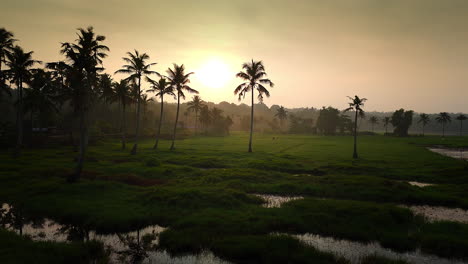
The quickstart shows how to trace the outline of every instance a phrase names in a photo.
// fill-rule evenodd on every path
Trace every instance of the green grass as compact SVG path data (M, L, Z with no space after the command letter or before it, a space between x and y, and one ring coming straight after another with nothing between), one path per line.
M127 231L151 224L157 224L170 227L161 237L161 245L172 253L195 252L206 247L220 256L243 263L250 259L256 263L269 263L270 248L275 248L276 259L281 260L292 254L299 256L295 261L301 263L308 255L312 259L323 259L323 263L341 261L301 245L291 238L271 238L271 232L296 233L308 232L360 241L379 241L383 246L402 251L421 247L423 251L445 257L450 256L468 259L468 225L453 223L426 223L423 219L413 216L409 210L397 207L398 204L424 204L468 208L468 166L466 162L445 157L424 149L428 145L468 146L468 137L421 137L399 138L379 136L362 136L358 138L360 159L352 161L352 138L347 136L326 137L302 135L254 135L254 153L247 153L248 134L236 133L228 137L196 137L176 142L176 151L168 151L170 142L162 140L159 151L152 150L153 140L142 141L138 155L132 156L120 149L120 142L109 140L89 147L83 178L76 184L65 184L65 177L73 171L75 153L70 146L58 146L42 149L26 149L20 159L13 159L9 153L0 154L2 165L0 169L0 201L21 205L26 215L49 217L65 223L72 223L103 232ZM261 208L261 200L250 193L264 193L290 195L302 195L308 197L273 209ZM409 180L438 184L430 187L420 188L406 184Z

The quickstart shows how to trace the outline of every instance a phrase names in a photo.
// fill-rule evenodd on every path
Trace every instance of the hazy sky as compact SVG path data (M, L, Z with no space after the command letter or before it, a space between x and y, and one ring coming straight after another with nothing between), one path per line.
M204 100L238 102L232 91L240 81L233 78L243 62L252 59L263 60L270 78L276 85L271 91L272 97L265 100L266 105L279 104L288 107L318 107L331 105L340 108L346 108L347 96L358 95L368 98L367 110L391 111L401 107L423 112L468 112L468 0L174 0L168 1L146 0L123 1L117 0L0 0L0 26L14 32L21 46L34 52L37 59L45 61L59 60L63 57L58 53L60 42L75 40L75 28L92 25L97 33L105 35L111 51L104 64L110 74L122 64L121 56L134 49L148 53L157 64L154 69L163 73L172 63L184 63L189 70L196 72L192 83ZM207 86L210 69L219 71L216 75L224 85L215 88ZM116 80L124 77L116 74Z

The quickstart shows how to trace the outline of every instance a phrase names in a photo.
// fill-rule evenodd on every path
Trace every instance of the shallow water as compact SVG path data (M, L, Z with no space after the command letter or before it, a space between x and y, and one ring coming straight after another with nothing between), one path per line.
M425 217L430 221L451 221L464 223L468 223L468 211L460 208L450 208L438 206L420 205L413 205L409 206L405 205L401 205L401 206L409 209L415 214L421 215Z
M262 205L267 208L278 208L282 206L282 204L292 201L300 199L304 199L304 197L300 196L281 196L277 195L259 194L252 194L264 200L266 202Z
M424 183L415 181L411 181L407 182L407 183L413 186L421 187L422 188L435 185L435 184L428 183Z
M346 240L337 239L330 237L325 237L313 234L300 234L296 235L291 235L295 238L299 239L300 241L321 251L332 253L338 257L342 257L350 261L352 264L359 263L367 256L375 255L395 260L404 260L410 263L419 264L467 264L468 262L464 262L460 260L443 259L433 255L424 254L418 250L412 252L400 253L381 247L379 243L373 242L367 244L363 243Z
M435 147L431 147L427 149L438 154L439 154L457 159L468 160L468 151L467 149L459 148L449 148Z

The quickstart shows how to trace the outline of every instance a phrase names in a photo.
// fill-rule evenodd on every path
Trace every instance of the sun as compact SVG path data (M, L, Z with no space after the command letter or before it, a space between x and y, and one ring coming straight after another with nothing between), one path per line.
M226 63L220 59L215 58L208 60L202 64L200 68L196 72L195 70L195 75L200 82L204 85L210 88L220 88L225 86L234 76L234 74Z

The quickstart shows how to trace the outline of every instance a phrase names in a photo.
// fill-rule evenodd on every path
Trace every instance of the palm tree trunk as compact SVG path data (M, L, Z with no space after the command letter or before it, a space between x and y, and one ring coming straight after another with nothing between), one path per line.
M197 135L198 129L198 109L195 109L195 135Z
M15 150L14 155L16 157L20 156L21 152L21 148L23 143L23 112L22 108L23 100L23 94L22 79L23 78L19 77L18 84L18 97L17 118L17 141Z
M358 110L356 109L355 117L355 121L354 136L354 143L353 158L356 159L358 158L357 149L357 124Z
M126 123L125 112L126 108L125 103L122 103L122 125L121 129L122 137L122 149L126 149Z
M443 137L445 137L445 124L443 124Z
M425 125L423 123L423 127L422 131L423 137L425 134Z
M462 125L463 123L462 122L464 121L460 120L460 136L462 136Z
M173 131L172 143L170 149L170 150L174 150L175 149L174 144L175 144L176 132L177 126L179 115L180 99L180 95L178 92L177 99L177 105L176 118Z
M131 154L134 155L137 153L138 140L139 136L140 120L140 103L141 99L140 92L141 86L140 88L141 82L141 76L139 76L138 79L138 92L137 97L138 95L137 104L137 112L136 116L137 120L136 121L136 125L135 140L134 145L131 151Z
M250 132L249 147L248 152L252 152L252 140L253 132L254 114L254 88L252 85L251 107L251 117Z
M87 146L88 138L87 116L88 116L87 110L83 108L80 117L80 131L79 154L77 164L77 166L74 174L70 174L67 180L69 182L74 182L78 180L82 172L84 161Z
M163 120L163 108L164 110L163 103L163 94L161 94L161 102L160 117L159 121L157 134L156 137L156 141L154 146L153 149L157 149L158 147L159 140L160 136L161 128Z

